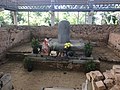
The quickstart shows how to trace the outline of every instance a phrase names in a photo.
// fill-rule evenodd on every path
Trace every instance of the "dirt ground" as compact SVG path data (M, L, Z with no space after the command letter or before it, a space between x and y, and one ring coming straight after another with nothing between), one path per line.
M0 66L0 73L1 71L5 73L10 73L12 77L12 80L15 90L41 90L42 87L63 87L76 88L80 88L80 90L81 90L81 86L83 82L84 84L86 77L85 79L85 74L81 72L74 72L58 71L48 71L34 70L31 72L27 72L23 67L22 62L21 62L11 61L13 62L9 62Z
M12 81L15 89L13 90L41 90L42 87L60 87L75 88L79 88L81 90L82 86L82 83L84 83L86 79L85 74L82 72L75 72L59 71L49 71L33 70L32 72L28 72L25 70L24 70L22 62L18 61L10 61L12 62L8 62L0 66L0 72L9 73L10 73L12 77ZM101 71L103 71L111 69L112 67L115 63L101 62Z
M10 61L12 62L8 62L2 65L0 65L0 72L9 73L11 74L12 78L12 80L15 90L41 90L42 87L60 87L75 88L79 88L81 90L82 86L82 83L84 83L86 79L85 74L82 72L76 72L60 71L49 71L35 70L31 71L33 72L28 72L25 70L24 70L22 62L18 61ZM100 62L100 69L102 72L111 69L113 65L118 64L120 64L120 63L107 62L110 61L115 61L119 62L120 60L120 58L115 55L111 50L106 47L96 47L98 48L94 48L93 52L93 56L95 56L97 58L102 57L103 61ZM28 51L30 50L29 48Z
M99 58L100 60L104 61L113 62L120 63L120 57L117 56L113 51L114 50L112 50L106 46L102 47L94 47L93 50L93 57Z

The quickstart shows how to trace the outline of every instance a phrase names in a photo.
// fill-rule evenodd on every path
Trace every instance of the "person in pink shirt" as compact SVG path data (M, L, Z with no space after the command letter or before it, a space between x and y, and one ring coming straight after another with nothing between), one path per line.
M48 54L49 48L49 42L47 38L45 38L42 44L42 49L43 53Z

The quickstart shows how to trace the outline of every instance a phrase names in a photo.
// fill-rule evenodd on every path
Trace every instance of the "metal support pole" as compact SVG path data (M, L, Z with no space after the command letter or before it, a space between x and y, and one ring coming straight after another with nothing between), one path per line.
M55 20L55 16L54 9L55 0L51 0L51 13L50 11L51 17L51 26L54 26L55 22L54 24Z
M51 26L54 26L55 22L55 13L53 12L51 12Z
M15 11L13 11L13 24L16 25L17 25L17 12Z
M79 11L78 13L77 24L79 24Z
M29 14L30 14L28 10L28 27L30 25Z
M57 12L57 17L59 23L59 12Z

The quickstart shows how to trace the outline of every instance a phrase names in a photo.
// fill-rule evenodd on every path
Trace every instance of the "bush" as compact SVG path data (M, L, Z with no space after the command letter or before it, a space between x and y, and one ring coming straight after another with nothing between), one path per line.
M84 48L84 52L86 57L90 57L92 53L93 48L91 44L90 43L86 43L88 44L85 44Z
M33 52L34 54L38 54L39 53L38 49L39 47L39 43L38 39L33 38L31 43L32 49L33 47Z
M38 48L39 47L39 43L38 39L33 38L31 44L32 48Z
M94 61L93 60L89 60L85 62L85 72L88 72L96 70L96 65Z
M25 57L23 62L24 64L24 68L28 70L28 71L32 71L33 69L33 64L30 58L26 57Z
M29 58L27 57L25 57L23 61L23 65L25 69L27 69L27 65Z

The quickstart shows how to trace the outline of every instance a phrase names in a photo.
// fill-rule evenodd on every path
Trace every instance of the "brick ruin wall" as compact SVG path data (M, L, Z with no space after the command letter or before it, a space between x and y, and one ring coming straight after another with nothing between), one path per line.
M39 38L39 40L41 40L46 37L53 38L57 38L58 33L57 31L58 27L57 25L53 27L43 26L11 26L1 27L0 30L0 56L8 49L16 45L20 45L18 44L23 43L30 40L30 38L32 38L34 36ZM82 39L80 38L87 40L100 42L104 42L107 43L108 41L110 31L111 32L116 32L120 31L120 26L118 25L119 26L113 25L71 25L70 35L71 39Z
M111 49L113 50L116 55L120 57L120 32L116 33L110 33L109 36L108 44Z
M108 41L110 31L111 32L116 32L120 30L120 26L108 25L71 25L70 35L71 39L82 39L80 38L93 41L106 42ZM34 35L40 38L40 39L43 38L48 37L57 38L57 28L58 30L57 26L52 27L42 26L40 27L32 27L31 29L33 33L33 35Z
M0 28L0 58L1 58L5 55L6 51L10 48L12 48L12 47L25 42L29 41L30 35L30 31L28 30L18 30L15 28L7 28L9 27L5 28L7 27L2 28L4 27Z

